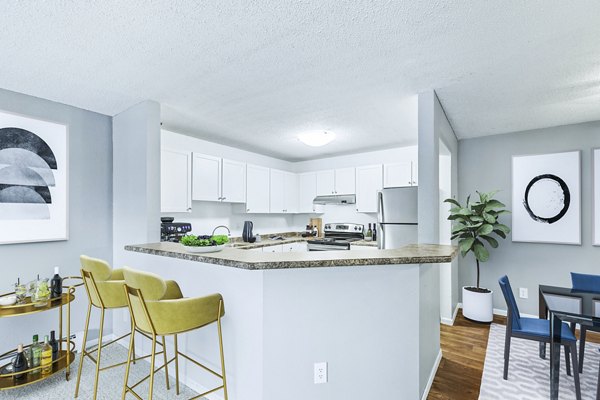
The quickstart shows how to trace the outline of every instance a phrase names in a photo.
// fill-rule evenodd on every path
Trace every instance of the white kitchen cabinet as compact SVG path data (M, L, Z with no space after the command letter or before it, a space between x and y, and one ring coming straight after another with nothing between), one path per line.
M225 159L222 159L221 188L222 201L233 203L246 203L246 164L242 162Z
M383 168L381 164L378 165L366 166L356 168L356 210L359 212L370 213L374 213L378 211L377 198L377 192L383 188Z
M296 213L298 208L298 182L296 174L280 170L270 169L270 213Z
M398 187L415 186L418 184L417 173L418 164L415 162L407 161L403 162L384 164L384 188Z
M206 201L214 201L238 203L244 203L246 195L245 191L246 169L245 163L220 158L196 153L194 153L193 160L193 200Z
M351 245L350 248L350 250L378 250L378 247L376 246L371 246Z
M244 251L258 252L262 252L261 253L263 252L263 248L261 247L257 248L252 248Z
M335 194L340 195L348 195L356 193L355 168L344 168L340 169L335 169Z
M314 199L317 195L317 181L315 172L310 172L306 173L297 174L298 186L298 202L297 213L317 213L322 212L322 206L313 204Z
M283 252L303 252L308 251L307 243L303 241L301 242L297 242L286 244L283 245Z
M355 168L342 168L340 169L320 171L316 172L317 186L317 195L321 196L326 195L342 195L355 194L356 189L355 184Z
M192 165L190 152L162 149L161 152L161 212L191 212L192 188Z
M283 252L283 245L279 244L280 245L275 245L263 247L263 252L268 253L279 253Z
M285 212L284 195L285 188L284 187L285 175L284 171L272 169L270 171L270 202L269 211L272 213L281 213Z
M331 195L335 194L335 170L325 170L316 172L316 192L318 196Z
M195 153L193 155L193 192L192 196L193 200L204 201L221 201L221 158Z
M248 164L246 169L247 171L246 182L247 186L246 195L246 207L245 209L247 213L269 213L270 195L270 172L269 168Z

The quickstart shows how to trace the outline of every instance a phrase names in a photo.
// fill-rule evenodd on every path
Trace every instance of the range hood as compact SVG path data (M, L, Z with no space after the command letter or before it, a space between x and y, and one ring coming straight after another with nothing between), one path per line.
M356 195L327 195L325 196L318 196L314 198L313 203L314 204L324 205L329 204L343 205L348 204L356 204Z

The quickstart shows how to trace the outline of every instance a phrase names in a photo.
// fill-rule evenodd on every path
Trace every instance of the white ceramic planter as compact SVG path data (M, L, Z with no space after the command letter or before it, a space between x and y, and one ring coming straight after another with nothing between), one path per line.
M489 293L482 293L470 291L463 287L462 289L463 315L468 319L480 322L491 322L493 319L493 304L492 300L493 296L493 291L489 291Z

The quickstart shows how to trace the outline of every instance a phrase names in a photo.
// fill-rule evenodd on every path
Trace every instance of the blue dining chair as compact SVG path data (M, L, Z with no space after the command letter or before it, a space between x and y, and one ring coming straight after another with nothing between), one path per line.
M508 277L505 275L498 280L507 305L507 312L504 360L504 380L508 380L508 371L510 352L511 337L531 340L544 343L550 343L550 321L545 319L531 318L521 317L519 311ZM570 354L573 368L573 373L577 396L577 400L581 399L580 390L579 372L577 368L577 352L576 337L566 323L562 323L561 337L565 350L565 355L567 371L568 375L571 375L569 359Z
M600 293L600 275L583 274L571 272L572 288L576 290L591 292L596 292ZM585 351L586 335L588 330L600 332L600 327L596 327L580 325L580 338L579 361L579 372L582 373L583 371L584 357ZM572 327L573 332L575 327L573 322Z

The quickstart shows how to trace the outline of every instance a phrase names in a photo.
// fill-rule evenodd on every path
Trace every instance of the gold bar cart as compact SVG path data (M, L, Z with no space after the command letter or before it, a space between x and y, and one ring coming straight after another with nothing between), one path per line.
M58 337L59 347L59 353L57 359L52 362L52 372L43 375L40 367L31 368L26 371L5 373L0 373L0 390L4 390L16 388L29 385L46 379L65 369L65 375L67 382L70 377L70 366L75 358L75 344L71 340L71 329L70 325L71 311L71 303L75 298L74 294L76 287L82 286L83 282L76 283L64 286L64 281L73 281L77 280L82 281L82 277L72 276L63 278L63 295L59 297L47 300L47 304L41 306L37 305L31 301L31 297L27 297L23 303L6 306L0 306L0 318L9 317L13 317L38 313L55 309L59 309L59 333ZM66 305L66 336L63 338L63 309ZM0 355L1 360L16 352L16 348L1 355ZM25 374L25 378L19 381L15 380L14 375ZM4 370L11 362L0 365L0 371ZM13 294L15 293L7 293L0 296L1 297ZM28 349L31 345L24 346L24 349ZM67 344L63 349L63 343Z

